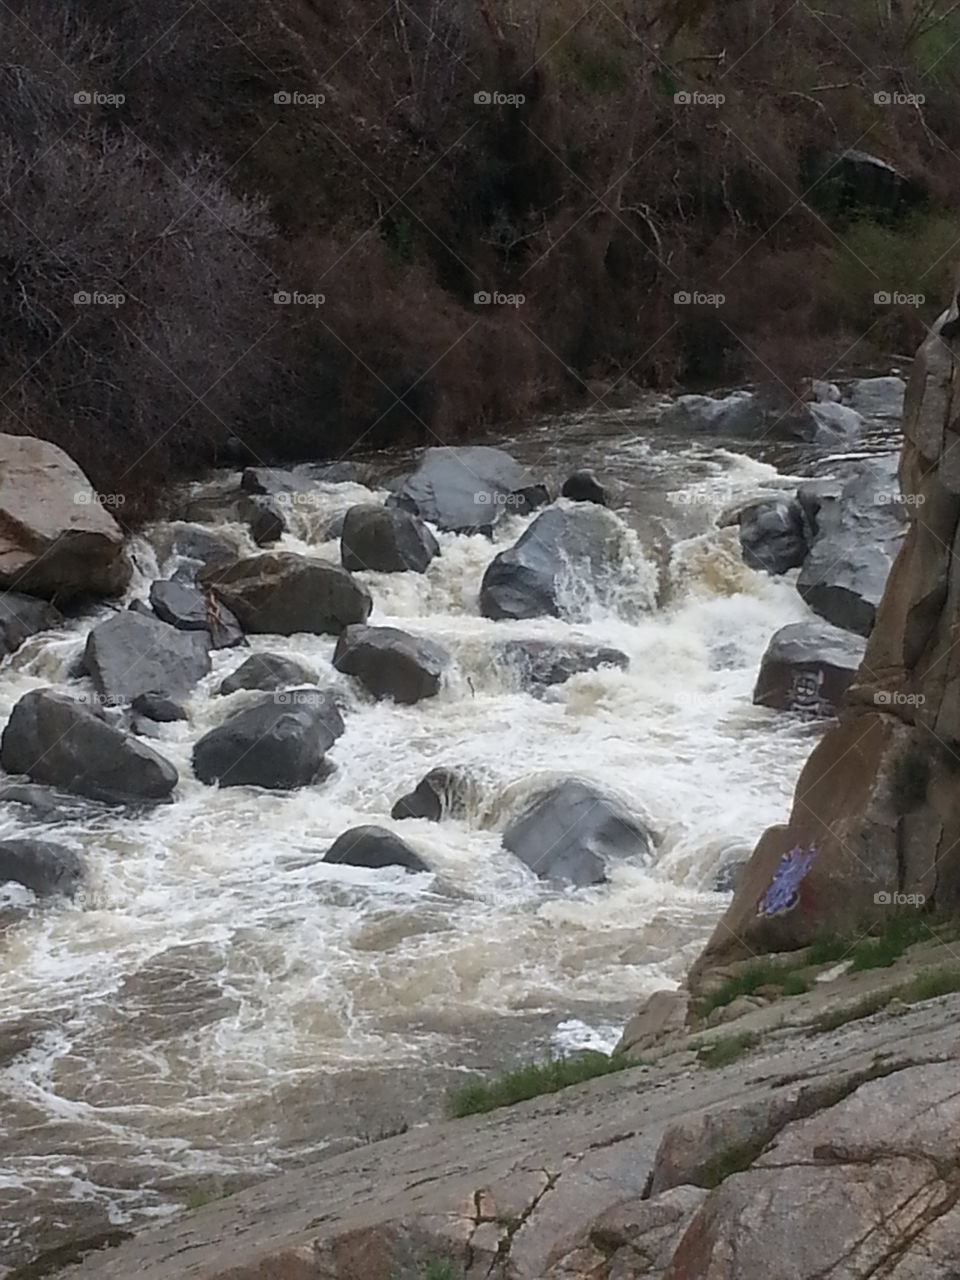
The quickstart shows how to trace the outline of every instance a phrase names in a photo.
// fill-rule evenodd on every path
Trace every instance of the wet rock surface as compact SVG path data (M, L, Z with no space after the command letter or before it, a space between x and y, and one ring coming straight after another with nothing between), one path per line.
M818 620L789 625L774 634L764 655L753 695L754 704L814 717L829 717L837 714L845 693L855 678L866 647L866 641L860 636Z
M58 626L62 621L62 616L54 606L43 600L11 591L0 592L0 657L13 653L27 638L44 630Z
M429 564L439 553L439 547L433 535L424 523L411 513L402 509L366 504L350 508L345 514L341 530L341 553L343 568L352 571L369 570L383 572L425 572Z
M336 670L356 677L375 698L391 698L398 702L410 704L435 695L439 690L443 674L450 662L450 656L442 646L431 640L412 636L396 628L359 626L347 627L338 641L333 660Z
M237 711L201 738L193 750L193 766L197 777L204 783L222 786L254 786L284 790L305 786L328 773L332 767L325 759L325 754L344 730L343 720L331 695L315 689L300 689L264 695L253 705Z
M98 694L109 703L115 705L129 703L142 694L153 693L175 700L189 694L200 679L209 672L211 665L206 638L197 632L179 630L162 621L127 610L96 626L89 634L85 650L85 663Z
M13 881L30 889L39 896L65 895L72 896L82 882L83 870L82 862L73 851L61 845L37 840L15 839L0 841L0 882Z
M366 825L343 832L325 854L324 862L371 868L400 867L410 871L424 871L429 869L426 863L398 836L386 829L375 825Z
M368 591L345 570L322 561L291 553L269 553L235 562L225 567L216 566L203 571L199 578L236 616L244 630L251 633L290 635L300 632L338 635L347 625L366 621L372 608L372 600Z
M427 449L413 473L402 480L391 501L444 531L467 533L491 530L516 504L514 494L535 484L535 478L505 451L487 446L441 447Z

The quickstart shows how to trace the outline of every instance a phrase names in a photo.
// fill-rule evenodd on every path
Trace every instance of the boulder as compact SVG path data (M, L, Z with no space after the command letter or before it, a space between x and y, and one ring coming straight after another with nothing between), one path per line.
M350 571L365 570L392 572L413 571L422 574L439 552L439 545L431 532L417 516L400 508L387 508L372 503L351 507L345 514L341 535L341 556L343 567Z
M852 684L863 657L867 642L860 636L819 620L813 620L784 626L772 638L764 655L753 695L754 704L815 717L836 716L847 688Z
M450 661L450 655L442 646L431 640L415 637L395 628L357 625L347 627L339 638L332 662L338 671L357 677L375 698L391 698L398 702L410 704L438 693L443 673Z
M365 622L372 609L372 600L368 591L345 570L327 562L291 553L269 553L239 560L228 566L203 570L200 578L236 616L247 633L291 635L299 633L338 634L349 624Z
M160 564L172 560L181 561L176 573L178 580L185 580L188 575L194 576L199 568L207 564L231 562L237 555L237 547L225 538L200 524L178 522L158 526L151 531L151 540L156 549Z
M662 414L659 425L664 430L682 432L708 432L730 436L752 436L761 434L765 424L765 412L758 399L752 392L741 390L719 398L707 395L691 394L680 396Z
M58 610L48 602L12 591L0 592L0 657L13 653L28 637L59 625L63 620Z
M268 653L256 653L251 656L235 671L221 682L218 692L225 696L241 690L255 690L270 691L315 683L318 675L305 665L285 657Z
M503 835L503 844L542 879L578 887L604 883L609 862L635 858L648 862L653 858L653 843L650 833L620 802L580 779L568 778L541 793L523 813L509 824Z
M401 797L394 805L391 811L391 817L396 820L412 818L421 818L436 822L453 812L462 810L465 797L466 781L464 776L446 768L437 768L430 771L417 785L413 791Z
M798 578L797 587L807 604L829 623L868 636L894 560L901 547L906 530L906 508L901 499L895 458L875 458L863 462L843 485L838 498L823 497L816 515L818 532Z
M900 376L855 379L845 387L843 402L865 417L898 420L902 418L907 384Z
M157 616L163 621L180 630L205 632L213 649L234 647L244 643L244 634L239 623L232 613L209 593L204 593L195 586L175 581L155 581L150 587L150 602Z
M0 764L7 773L29 776L34 781L110 803L164 800L178 784L178 773L172 764L129 735L109 724L89 708L56 690L38 689L25 694L15 705L0 742Z
M739 513L739 533L742 556L745 564L752 569L780 575L803 564L809 549L804 511L797 499L773 498L750 504Z
M323 858L324 863L336 863L369 868L381 868L396 866L415 872L428 871L429 867L404 841L390 831L375 825L365 825L348 830L340 835Z
M767 387L757 393L741 390L720 398L703 395L685 395L678 398L662 415L659 425L665 429L686 432L706 432L723 436L755 438L760 436L811 443L834 444L853 437L863 427L863 420L852 408L838 404L830 399L809 401L790 398L778 388Z
M132 702L132 709L134 713L150 721L158 723L169 723L188 720L187 713L180 704L157 693L148 692L137 696Z
M685 1029L689 1003L688 995L682 990L658 990L647 998L639 1010L627 1023L614 1052L635 1058L664 1040L682 1034Z
M206 637L196 632L181 631L160 620L125 610L97 626L88 635L85 652L86 665L98 693L114 705L130 703L141 694L151 693L174 699L186 696L211 667Z
M81 883L83 874L82 863L74 852L58 844L30 839L13 839L0 842L0 882L17 882L40 896L64 895L72 896Z
M560 643L544 640L531 639L504 641L493 646L491 654L495 662L507 668L522 686L544 687L563 683L575 675L605 667L613 667L624 671L630 666L627 654L613 648L578 642Z
M232 786L257 786L272 789L286 790L308 785L332 770L324 755L344 730L343 720L331 694L314 689L299 689L264 696L253 705L235 712L198 741L193 751L193 769L199 780L209 785Z
M573 501L590 502L603 506L608 505L608 491L600 482L592 471L586 470L579 470L568 476L561 489L561 496Z
M611 512L591 504L551 507L539 515L511 548L497 555L486 568L480 588L481 614L492 619L525 619L543 616L561 616L565 594L573 592L608 600L617 582L621 565L623 525Z
M485 446L427 448L414 472L402 480L389 503L411 511L440 530L461 533L490 531L502 517L521 503L525 506L530 498L514 499L513 495L534 485L530 473L505 451Z
M264 497L249 497L240 504L239 510L249 530L253 542L259 547L269 546L278 541L287 531L287 522L276 500Z
M308 477L289 470L259 466L246 468L242 473L240 487L243 492L250 495L265 496L273 498L312 491L316 487Z
M0 588L16 588L28 594L63 599L91 596L120 595L131 581L132 569L124 549L123 532L79 467L56 445L34 437L0 434Z

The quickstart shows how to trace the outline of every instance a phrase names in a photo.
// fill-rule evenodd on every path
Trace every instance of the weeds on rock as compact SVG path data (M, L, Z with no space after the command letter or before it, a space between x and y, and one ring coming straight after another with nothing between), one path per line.
M596 1051L588 1051L574 1056L551 1059L543 1063L524 1066L510 1071L490 1082L476 1081L452 1090L449 1096L448 1109L452 1118L482 1113L551 1093L587 1080L641 1065L620 1055L609 1055Z
M744 1032L738 1034L721 1038L701 1047L697 1055L698 1061L710 1068L724 1067L737 1061L760 1042L760 1036L753 1032Z
M827 1011L814 1020L811 1033L830 1032L848 1023L869 1017L885 1008L892 1000L897 999L906 1004L914 1004L948 994L960 991L960 968L954 967L925 970L903 984L871 994L855 1004Z

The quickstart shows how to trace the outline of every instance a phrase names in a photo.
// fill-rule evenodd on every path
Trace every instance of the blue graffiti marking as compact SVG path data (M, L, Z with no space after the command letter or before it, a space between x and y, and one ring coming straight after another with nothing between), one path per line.
M800 885L812 866L817 852L816 846L812 844L808 850L802 850L798 845L782 856L770 884L761 899L757 914L761 916L776 916L786 914L795 908L799 900Z

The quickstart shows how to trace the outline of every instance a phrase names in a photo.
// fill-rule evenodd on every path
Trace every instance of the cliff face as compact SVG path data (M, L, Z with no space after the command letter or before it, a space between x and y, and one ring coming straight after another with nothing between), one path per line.
M954 913L960 905L960 548L960 387L956 339L940 335L957 311L956 304L937 321L915 357L907 394L900 482L910 524L891 574L864 659L839 721L814 750L799 780L788 824L769 829L758 843L735 897L690 977L694 990L715 966L760 952L796 949L829 931L857 935L909 905L942 914Z

